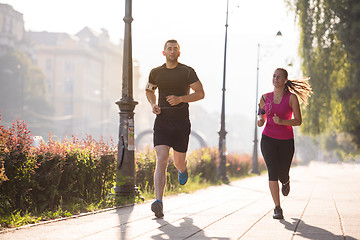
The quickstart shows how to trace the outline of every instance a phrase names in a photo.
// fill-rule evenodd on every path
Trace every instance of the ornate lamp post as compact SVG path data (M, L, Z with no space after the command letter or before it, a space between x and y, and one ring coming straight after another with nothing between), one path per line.
M260 45L258 42L257 51L257 69L256 86L256 90L255 113L255 117L254 136L254 143L253 152L252 165L252 169L251 173L257 174L261 174L260 173L258 169L258 135L257 128L258 130L257 123L257 117L258 99L258 90L259 72L259 63Z
M223 77L222 98L221 120L221 127L219 132L219 144L220 162L218 170L218 174L221 179L225 182L229 182L228 178L226 174L226 135L227 133L225 129L225 94L226 88L225 90L226 70L226 63L227 43L227 39L228 17L228 12L229 0L227 2L226 22L225 37L224 58Z
M135 170L134 151L135 147L134 136L134 110L137 103L133 98L133 76L132 53L131 30L131 24L133 20L132 15L132 0L126 0L125 5L125 15L124 19L125 25L124 43L123 54L123 66L122 89L122 98L115 103L119 106L120 112L120 122L119 131L118 152L117 161L116 184L115 191L116 195L133 197L137 192L137 188L135 185Z
M257 174L261 174L260 173L258 169L258 135L257 128L258 130L257 123L257 119L258 99L258 91L259 73L260 53L260 45L258 42L257 51L257 70L256 85L256 89L255 112L254 131L254 138L253 142L254 142L253 150L252 165L252 169L251 173ZM282 38L282 34L279 30L276 35L276 41L278 41ZM270 47L272 46L267 46Z

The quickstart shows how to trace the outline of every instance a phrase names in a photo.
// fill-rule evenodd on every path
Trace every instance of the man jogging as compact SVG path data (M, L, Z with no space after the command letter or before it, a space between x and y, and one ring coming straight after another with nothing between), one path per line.
M163 210L163 204L162 200L166 183L166 173L169 160L169 150L173 147L174 163L179 172L178 175L179 182L182 186L187 182L188 177L186 156L191 128L188 105L189 102L194 102L204 98L204 91L201 83L194 70L190 67L178 62L178 58L180 55L180 46L176 40L168 40L165 44L163 54L166 59L166 63L158 67L151 70L146 88L146 96L152 108L152 112L157 115L155 116L153 140L157 158L154 179L155 193L156 199L150 208L158 219L164 217ZM156 100L155 90L158 89L158 103ZM190 93L190 88L194 91Z

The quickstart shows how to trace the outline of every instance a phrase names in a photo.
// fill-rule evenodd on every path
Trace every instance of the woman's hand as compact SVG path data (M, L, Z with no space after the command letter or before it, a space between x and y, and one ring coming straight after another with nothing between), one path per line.
M281 125L281 120L276 114L275 112L273 119L274 123L279 124L277 125Z
M258 119L257 123L258 127L262 127L263 126L265 122L263 118L259 118L261 119Z

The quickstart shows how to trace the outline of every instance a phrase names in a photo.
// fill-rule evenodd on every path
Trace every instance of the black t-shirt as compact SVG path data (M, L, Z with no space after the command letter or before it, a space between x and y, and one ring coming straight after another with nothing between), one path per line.
M166 68L166 63L158 67L151 70L149 77L149 82L157 86L158 87L159 95L158 104L161 108L161 113L157 117L162 119L173 120L177 120L189 119L188 103L181 103L172 107L166 100L166 97L170 95L181 96L189 94L190 88L190 84L194 83L199 80L194 69L190 67L180 63L176 67L171 69Z

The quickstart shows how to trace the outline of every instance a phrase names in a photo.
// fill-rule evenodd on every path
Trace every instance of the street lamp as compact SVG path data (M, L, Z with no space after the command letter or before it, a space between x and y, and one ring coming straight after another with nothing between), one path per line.
M254 141L253 152L252 165L252 169L251 173L257 174L261 174L260 173L258 169L258 134L257 129L258 131L257 120L258 100L258 91L259 73L260 53L260 47L261 47L260 43L258 43L257 48L257 68L256 85L256 89L255 112L254 131L254 138L253 143ZM275 38L276 38L277 45L278 44L280 44L280 40L282 39L282 33L279 31L278 31Z
M126 196L133 197L138 193L137 188L135 185L135 168L134 151L135 147L134 138L134 110L137 103L133 98L133 88L132 84L133 76L132 53L131 32L131 24L133 20L132 15L132 0L126 0L125 5L125 18L124 16L125 27L123 53L123 65L122 88L122 98L115 103L119 106L120 112L120 122L119 131L118 152L117 159L116 182L115 193L119 196Z
M228 17L228 12L229 0L227 2L226 20L225 31L225 37L224 58L223 77L222 98L221 119L221 127L219 132L219 147L220 161L218 170L218 174L220 178L221 178L223 182L227 183L230 181L229 180L226 174L226 135L227 133L225 129L225 94L226 88L225 90L226 70L226 63L227 43L227 39Z

